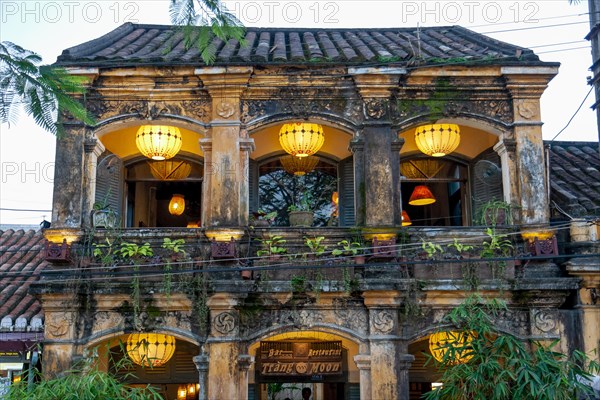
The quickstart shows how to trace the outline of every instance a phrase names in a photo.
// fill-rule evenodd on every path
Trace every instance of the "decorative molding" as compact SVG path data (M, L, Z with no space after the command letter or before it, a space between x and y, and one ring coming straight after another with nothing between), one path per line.
M365 100L364 105L364 111L366 117L372 119L379 120L388 115L389 101L388 99L374 98Z
M213 326L216 331L222 334L226 334L232 332L236 327L236 315L232 312L222 312L216 316L213 320Z
M160 118L166 115L171 115L184 116L196 120L206 122L210 121L211 111L211 102L209 98L202 98L195 100L166 102L162 101L157 102L142 100L127 101L116 99L114 100L105 98L101 100L90 101L88 108L92 115L99 121L122 115L136 115L141 119L151 120Z
M373 333L390 334L394 328L395 323L394 322L394 318L391 312L386 310L381 310L373 312L371 322L374 329Z
M235 112L235 108L234 107L230 102L221 100L219 104L216 107L216 113L223 118L227 119L231 117Z
M536 328L542 332L547 333L555 330L557 325L556 320L557 316L545 310L541 310L534 313L533 321Z

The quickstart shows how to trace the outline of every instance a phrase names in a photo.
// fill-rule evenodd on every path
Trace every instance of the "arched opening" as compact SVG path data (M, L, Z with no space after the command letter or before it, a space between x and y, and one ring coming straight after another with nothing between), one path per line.
M198 399L198 372L193 361L193 357L199 354L199 346L179 338L175 338L175 348L172 356L164 365L148 367L135 364L127 354L126 342L129 335L125 334L111 338L97 345L99 360L99 367L131 387L145 387L149 385L157 391L164 399L191 400Z
M204 170L203 154L198 143L201 135L189 129L180 128L182 139L182 148L175 157L162 161L156 161L143 156L137 147L135 138L139 122L134 125L130 124L126 127L105 132L98 137L106 151L98 159L96 174L95 208L109 208L118 220L118 226L125 227L199 227L201 217L202 185ZM170 206L175 196L183 200L178 205L180 210L173 210Z
M354 171L352 155L348 149L352 135L333 126L323 125L324 143L321 149L314 155L315 165L302 176L296 175L282 163L282 158L289 156L279 143L279 131L284 122L257 129L250 135L255 141L255 150L251 153L249 173L250 201L250 212L256 214L276 213L272 224L278 226L289 226L289 212L297 208L310 210L314 215L313 226L354 226Z
M339 335L312 330L314 331L292 331L267 337L249 346L249 353L255 357L255 363L249 371L249 399L266 400L302 399L302 389L310 388L311 400L342 400L359 398L359 372L353 360L359 351L358 344Z
M476 224L476 216L481 206L490 200L504 200L501 159L494 149L499 139L499 133L469 120L443 121L460 124L460 144L451 154L441 157L431 157L418 150L415 139L416 126L399 134L405 141L400 157L402 208L407 214L413 226L468 226Z

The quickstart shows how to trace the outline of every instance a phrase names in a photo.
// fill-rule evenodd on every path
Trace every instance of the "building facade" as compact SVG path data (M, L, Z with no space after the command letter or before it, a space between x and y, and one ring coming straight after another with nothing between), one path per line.
M474 292L505 300L510 308L494 321L499 330L526 339L559 340L562 351L598 349L598 235L593 216L599 214L597 187L586 203L563 186L571 184L567 172L558 183L548 178L563 173L545 162L572 153L543 145L540 97L560 66L539 60L533 51L497 41L459 27L346 30L248 28L245 45L214 39L215 63L205 66L196 48L185 46L184 34L175 27L127 24L100 38L63 51L56 64L89 81L84 103L98 121L93 128L65 116L66 136L57 142L52 228L45 230L47 268L31 289L40 300L44 315L43 372L52 377L95 348L104 366L114 372L117 361L129 353L120 347L134 334L162 334L177 341L171 360L154 368L137 368L132 384L153 383L168 398L232 399L301 398L299 387L311 388L313 399L412 399L431 389L440 374L426 361L431 333L452 327L440 325L447 312ZM311 168L286 165L282 125L322 128L324 141ZM162 126L162 140L176 127L181 135L181 148L172 159L156 162L143 155L138 138L146 126ZM416 133L425 126L460 128L460 144L443 157L425 155ZM310 206L315 221L290 227L290 211ZM598 169L598 155L583 158ZM571 204L572 210L557 209L554 204ZM493 240L504 244L490 251ZM424 187L429 193L414 200Z

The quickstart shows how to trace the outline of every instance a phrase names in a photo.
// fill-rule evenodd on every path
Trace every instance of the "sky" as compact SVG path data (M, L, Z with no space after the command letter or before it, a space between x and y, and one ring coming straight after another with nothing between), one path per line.
M593 92L584 100L591 88L587 83L592 63L590 45L584 38L589 31L587 0L571 6L567 0L527 1L502 0L498 1L440 1L352 0L322 1L311 0L281 1L270 0L260 1L223 1L245 26L332 28L370 28L459 25L508 43L532 49L544 61L562 63L558 75L552 80L542 98L543 140L599 141L595 113L589 108L595 101ZM151 24L169 24L169 0L133 0L129 1L107 0L86 1L68 0L0 0L0 40L13 42L42 56L45 65L53 63L63 50L100 36L127 22ZM37 126L23 113L16 123L0 125L0 224L37 225L44 219L51 220L51 212L54 170L55 137Z

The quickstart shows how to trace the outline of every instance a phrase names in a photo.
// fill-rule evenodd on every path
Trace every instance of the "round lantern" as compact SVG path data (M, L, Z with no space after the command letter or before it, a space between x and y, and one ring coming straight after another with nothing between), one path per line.
M145 367L156 367L161 366L168 362L174 354L176 341L174 337L169 335L152 333L135 333L129 335L127 339L126 348L128 356L135 364Z
M322 126L318 124L301 122L290 123L284 124L280 130L279 137L280 144L285 151L293 156L302 157L307 157L316 153L322 146L324 142L324 136Z
M179 194L173 194L173 195L170 201L168 209L170 214L177 216L182 215L185 209L185 200L183 195Z
M178 153L182 145L182 139L180 131L177 127L172 126L152 125L143 125L138 130L136 136L136 144L140 152L145 156L154 160L163 160L172 158Z
M291 174L298 176L302 176L314 170L319 161L319 157L299 157L290 155L280 158L280 161L285 171Z
M449 362L455 364L465 363L470 360L473 356L470 349L468 349L469 343L471 343L473 339L473 334L469 333L453 331L440 331L429 336L429 348L432 355L438 362L442 362L446 354L450 348L455 348L454 355L454 359Z
M430 156L437 157L441 157L453 152L458 146L460 142L460 129L458 125L454 124L434 124L432 125L426 125L417 127L415 133L415 141L419 150Z

